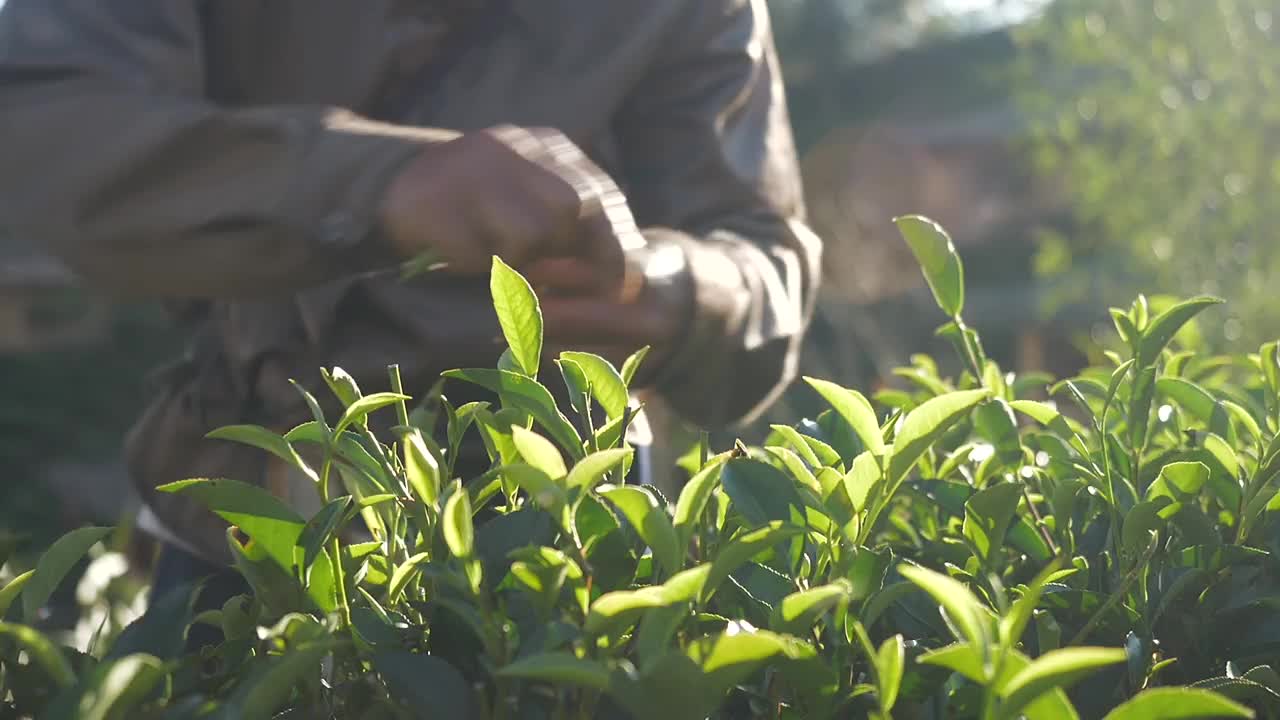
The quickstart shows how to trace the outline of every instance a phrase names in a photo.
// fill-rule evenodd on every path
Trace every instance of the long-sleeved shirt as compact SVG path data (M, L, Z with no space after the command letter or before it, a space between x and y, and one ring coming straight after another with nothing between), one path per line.
M623 188L642 231L685 249L694 299L685 338L658 378L656 390L690 421L723 426L748 417L766 405L792 376L818 286L821 242L808 228L784 92L764 0L511 0L456 47L433 17L431 0L9 0L0 13L0 223L47 246L93 286L124 294L202 303L208 338L200 351L222 355L231 387L281 422L304 409L287 383L265 388L257 373L265 358L286 359L282 374L315 386L319 366L341 366L355 376L381 378L390 362L423 380L445 368L488 363L496 335L485 282L432 276L410 284L363 272L388 268L377 219L381 196L393 176L427 144L446 141L458 133L500 124L555 127L581 146Z

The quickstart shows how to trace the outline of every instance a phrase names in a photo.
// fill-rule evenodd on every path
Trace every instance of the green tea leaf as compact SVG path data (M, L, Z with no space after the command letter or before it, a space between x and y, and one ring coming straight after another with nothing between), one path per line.
M682 489L673 516L673 523L676 528L681 548L687 546L713 492L719 483L724 464L722 460L709 463L689 480Z
M420 432L416 428L405 434L403 441L405 474L410 488L420 502L429 507L435 507L439 499L441 480L439 465L434 455L428 448Z
M289 443L281 436L265 428L254 425L236 425L219 428L207 434L208 439L223 440L243 444L266 451L307 475L314 482L319 482L319 476L301 458Z
M526 463L543 471L550 477L557 480L565 477L568 473L563 457L553 444L542 436L520 427L512 427L512 437L518 451Z
M870 453L864 452L855 459L850 470L843 478L846 491L856 512L860 512L867 507L867 502L883 478L880 467Z
M367 417L375 411L412 399L405 395L396 393L376 393L360 398L348 406L334 428L334 434L339 435L350 426L367 424Z
M924 217L912 215L896 218L895 223L919 264L940 308L949 316L954 317L962 312L964 304L964 276L962 263L950 237L942 227L935 222Z
M710 573L702 590L702 602L706 602L729 575L752 558L770 548L803 532L801 528L774 521L761 528L743 534L735 538L722 548L712 562Z
M1055 688L1041 695L1022 709L1022 715L1028 720L1078 720L1079 716L1064 690L1060 688ZM1032 660L1017 650L1012 649L1005 652L1001 676L994 681L1000 684L1030 666Z
M1022 486L1014 481L994 485L978 492L965 503L965 516L962 530L965 537L971 541L982 563L990 563L1004 544L1006 534L1017 510L1022 494Z
M1058 561L1054 560L1044 567L1030 583L1018 599L1014 601L1008 613L1001 617L999 623L1001 644L1006 650L1016 648L1036 609L1043 594L1045 586L1060 574ZM1075 573L1074 569L1066 572Z
M465 559L471 557L474 551L474 532L469 495L459 483L446 502L442 518L442 530L446 543L454 557Z
M974 411L974 426L979 436L985 439L995 447L1001 458L1010 463L1016 462L1021 458L1022 450L1016 420L1012 409L1006 401L998 397L980 405Z
M294 549L305 526L305 521L293 510L266 490L234 480L193 479L161 486L158 491L188 495L231 524L238 527L275 562L278 567L288 572L294 567ZM307 592L319 608L327 612L336 608L336 599L333 593L333 569L327 557L322 557L317 560Z
M245 681L226 708L227 717L234 717L240 720L270 720L287 704L293 694L295 686L305 678L316 673L322 658L331 652L330 644L311 642L292 650L287 655L269 657L266 661L253 667L252 672L245 672Z
M1139 354L1137 360L1139 367L1147 367L1154 363L1164 349L1184 325L1201 312L1209 307L1224 303L1221 299L1204 296L1190 299L1179 303L1154 318L1144 332L1141 340Z
M800 456L802 460L812 468L818 468L826 465L818 457L814 450L795 428L787 425L771 425L771 429L787 442L791 449Z
M561 372L572 407L579 417L586 418L591 411L591 385L582 367L577 363L562 357L554 362Z
M592 454L577 463L567 476L566 485L569 490L590 491L608 478L611 473L633 456L634 450L624 448L605 450Z
M404 707L421 713L429 708L430 716L445 718L469 718L474 716L472 691L464 676L450 663L438 657L399 651L384 651L373 655L373 665L378 674L386 683L391 695Z
M92 547L110 534L112 528L100 527L86 527L71 531L54 542L42 555L36 565L34 575L28 580L22 594L24 619L29 624L35 623L41 610L70 571L88 552Z
M603 691L609 689L611 673L607 666L597 661L581 658L569 653L560 652L541 654L530 656L500 668L497 672L497 676L591 688Z
M527 280L495 255L492 262L490 289L493 302L504 336L510 348L512 356L524 374L531 378L537 377L543 348L543 319L538 299Z
M121 659L131 655L144 654L165 661L177 660L182 656L188 628L191 624L196 600L204 586L191 582L170 588L156 599L152 599L146 612L127 626L112 644L104 659L109 660Z
M889 477L891 485L896 485L911 469L931 445L954 424L963 418L976 406L989 397L989 391L984 390L960 391L930 399L906 415L895 439L889 463Z
M645 346L628 357L619 371L626 385L630 386L633 382L636 374L651 350L650 346Z
M896 703L901 686L905 667L905 648L902 634L897 634L884 641L878 650L876 660L879 689L879 698L882 711L887 712L891 710Z
M396 566L387 587L387 600L389 605L397 602L417 572L421 571L421 566L430 562L432 556L427 551L413 556Z
M945 668L957 673L977 683L985 683L985 672L981 655L968 642L960 642L927 652L919 657L918 662Z
M48 637L31 627L0 622L0 638L8 637L27 652L33 662L39 665L50 678L60 687L68 687L74 684L76 679L73 669L61 651Z
M447 378L465 381L482 387L501 396L510 405L531 415L571 457L575 461L583 458L582 440L574 426L557 408L553 397L546 388L534 380L514 373L499 370L469 369L447 371L441 375Z
M818 493L825 495L826 490L798 454L788 448L775 446L766 448L765 450L778 459L796 482ZM838 478L841 476L829 468L822 468L822 470Z
M350 496L343 496L325 505L305 526L295 545L303 552L300 574L305 585L309 580L311 568L329 542L343 525L350 519L355 509L355 500Z
M1159 379L1156 384L1157 389L1160 394L1173 400L1194 418L1207 425L1213 414L1217 401L1210 393L1200 386L1183 378L1166 376Z
M577 364L583 371L590 384L591 391L595 399L605 411L608 418L613 419L623 415L629 399L627 382L616 368L605 358L590 353L566 351L561 354L561 358L569 360Z
M1149 487L1146 494L1147 501L1163 497L1175 502L1186 501L1198 495L1210 476L1209 466L1199 462L1178 462L1165 465L1157 478Z
M677 534L665 509L646 487L626 486L605 491L601 494L618 508L653 552L654 556L669 575L680 570L683 555Z
M1206 690L1189 688L1161 687L1145 690L1117 707L1105 716L1104 720L1205 720L1221 718L1251 718L1255 716L1251 710L1218 694Z
M772 521L790 521L794 513L802 512L804 504L796 491L794 483L775 467L752 459L738 458L726 463L719 479L731 499L735 510L743 515L751 526L760 526Z
M568 500L564 487L557 483L545 472L538 468L524 464L505 465L501 470L501 475L527 493L541 507L551 512L558 517Z
M0 588L0 620L2 620L7 614L14 601L18 598L27 584L35 574L34 568L13 578L5 587Z
M345 408L358 400L363 395L355 379L348 373L340 367L334 367L331 371L321 368L322 377L330 389Z
M948 616L962 635L961 639L966 641L976 648L986 648L989 636L984 610L979 601L967 587L958 581L948 576L920 566L903 564L897 569L905 578L926 592L946 611Z
M105 662L94 669L77 688L58 699L48 717L73 717L79 720L105 720L132 716L164 679L166 674L163 663L157 658L144 654L135 654Z
M1084 431L1079 425L1065 416L1054 407L1047 404L1028 400L1017 400L1010 403L1010 407L1017 412L1027 416L1050 429L1062 439L1070 442L1075 450L1084 456L1088 456L1088 449L1080 435Z
M800 636L806 632L823 614L848 600L850 596L850 589L846 582L829 584L790 594L774 607L770 624L772 628L778 632Z
M1010 678L998 690L1004 699L1000 707L1001 716L1007 718L1017 718L1021 710L1042 695L1055 689L1067 689L1103 667L1126 662L1125 649L1115 648L1074 647L1051 651L1037 658Z
M1150 410L1156 387L1156 367L1148 367L1137 372L1130 394L1130 401L1128 417L1128 429L1129 443L1131 447L1140 450L1146 447L1150 416Z
M870 403L862 394L827 381L807 377L803 379L826 400L840 417L852 428L868 451L877 456L883 456L886 452L886 447L877 417Z
M1110 312L1113 322L1118 334L1125 343L1136 353L1141 334L1137 327L1126 312L1118 308L1111 308Z
M1160 511L1167 506L1166 502L1147 501L1135 504L1123 518L1121 547L1125 554L1131 558L1139 558L1149 545L1151 532L1163 530L1167 523Z
M592 603L583 628L589 634L599 636L621 632L638 621L646 610L664 607L672 604L661 586L650 586L634 590L625 590L606 593Z
M779 656L798 658L814 654L812 647L802 642L769 632L759 630L737 623L731 623L726 632L715 638L704 638L690 644L685 653L701 667L702 675L697 681L706 687L709 696L723 697L726 692L744 681L766 662Z

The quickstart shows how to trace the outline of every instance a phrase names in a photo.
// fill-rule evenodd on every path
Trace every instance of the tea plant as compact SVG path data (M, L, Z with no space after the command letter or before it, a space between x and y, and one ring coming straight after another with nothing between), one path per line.
M1174 718L1275 717L1280 713L1280 678L1268 663L1280 647L1275 553L1280 545L1280 364L1275 343L1250 356L1203 357L1180 345L1179 332L1217 301L1198 297L1154 316L1142 300L1112 314L1124 348L1105 366L1063 382L1003 372L964 321L963 269L945 232L921 217L898 221L949 321L943 328L969 369L957 378L941 378L927 357L897 371L907 387L874 396L807 378L831 409L794 427L778 426L762 447L697 448L690 457L691 476L675 499L626 482L634 456L625 432L634 414L627 389L644 353L617 368L595 354L567 353L545 363L538 301L521 276L495 259L491 290L509 349L496 369L453 370L445 376L487 388L494 400L455 407L437 390L413 407L392 367L389 392L366 394L339 368L323 376L345 410L333 418L302 388L315 417L282 436L251 425L223 428L212 436L257 447L313 479L323 509L307 519L263 490L233 479L193 479L164 488L199 500L228 522L227 544L253 592L193 617L194 586L175 589L92 656L60 647L31 624L66 571L105 531L80 529L52 545L37 567L0 590L0 683L0 703L17 716L111 718L739 718ZM492 467L477 477L457 477L458 448L472 439L485 444ZM184 632L196 623L220 629L222 641L187 653ZM560 408L543 382L558 374L572 407ZM395 414L393 437L377 437L372 414Z

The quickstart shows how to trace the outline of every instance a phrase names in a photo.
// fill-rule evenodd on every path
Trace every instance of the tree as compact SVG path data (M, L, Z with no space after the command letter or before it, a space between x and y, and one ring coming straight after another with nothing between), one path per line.
M1129 295L1134 289L1182 294L1200 292L1227 297L1232 316L1203 331L1213 345L1259 342L1274 334L1278 317L1266 283L1280 271L1280 246L1270 235L1280 222L1280 206L1273 201L1280 185L1280 109L1273 100L1280 85L1280 54L1275 25L1280 6L1275 0L1056 0L1041 18L1018 31L1018 42L1026 53L1015 78L1020 102L1036 123L1029 149L1039 172L1055 176L1081 224L1078 233L1046 239L1038 265L1044 275L1078 274L1079 282L1063 283L1059 302L1091 297L1099 305Z

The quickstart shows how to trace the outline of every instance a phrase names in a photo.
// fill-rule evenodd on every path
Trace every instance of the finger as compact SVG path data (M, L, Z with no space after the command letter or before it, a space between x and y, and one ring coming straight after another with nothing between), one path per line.
M647 344L659 344L669 340L671 319L647 304L627 304L602 301L592 298L566 298L548 297L542 304L545 334L549 341L555 343L608 345L612 344L640 346Z
M595 266L582 258L570 257L558 257L539 260L530 265L525 272L526 278L541 295L544 291L549 294L568 295L592 295L598 293L600 284L599 271Z
M569 255L573 253L577 240L576 234L588 188L585 180L575 174L568 177L561 167L564 163L557 157L565 152L554 138L563 137L555 130L506 126L501 126L490 130L492 135L528 162L514 170L514 176L496 178L497 182L513 186L517 190L506 194L513 198L528 198L536 209L522 233L541 256Z

